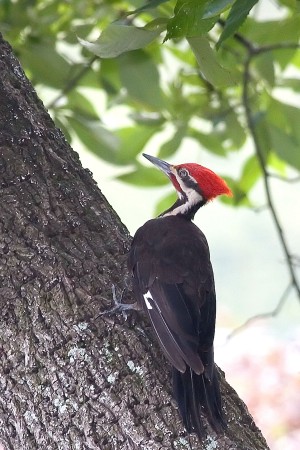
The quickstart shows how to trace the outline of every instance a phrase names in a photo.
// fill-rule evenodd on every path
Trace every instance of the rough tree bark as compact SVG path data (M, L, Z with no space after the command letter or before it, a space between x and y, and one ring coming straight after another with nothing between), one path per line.
M97 318L100 312L111 304L111 286L116 285L120 291L129 285L125 265L126 253L130 243L129 234L92 179L90 172L82 168L78 156L69 146L46 112L7 44L0 39L0 46L0 187L0 303L1 307L0 362L0 443L6 450L93 449L217 449L261 450L269 448L244 405L223 378L222 389L228 429L224 435L218 436L207 426L207 439L200 443L193 437L188 441L170 394L169 368L152 340L149 328L140 314L126 322L121 318Z

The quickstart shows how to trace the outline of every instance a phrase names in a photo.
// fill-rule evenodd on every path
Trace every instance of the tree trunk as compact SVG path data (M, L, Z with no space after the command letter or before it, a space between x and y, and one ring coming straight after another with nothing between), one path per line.
M188 439L171 398L169 367L152 339L151 332L140 313L126 321L121 317L98 317L100 312L111 305L111 289L114 284L119 293L129 285L125 261L130 242L129 234L101 193L88 170L82 168L78 156L70 147L45 110L7 44L0 39L0 109L1 113L0 136L0 191L1 195L0 218L0 283L1 325L0 348L0 446L7 450L92 449L216 449L268 449L267 445L241 400L223 378L222 389L225 416L228 422L226 434L218 436L207 426L207 439L201 443L193 436ZM133 301L127 288L127 301Z

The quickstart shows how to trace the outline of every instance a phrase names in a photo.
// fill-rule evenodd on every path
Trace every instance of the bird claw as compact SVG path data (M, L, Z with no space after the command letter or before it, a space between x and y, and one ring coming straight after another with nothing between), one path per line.
M103 316L107 315L108 316L116 314L122 314L125 320L128 318L127 311L132 310L138 310L137 305L136 303L130 304L122 303L122 300L124 295L125 289L122 290L120 301L117 295L115 286L113 283L112 288L112 294L114 305L111 309L104 311L103 312L99 314L99 316Z

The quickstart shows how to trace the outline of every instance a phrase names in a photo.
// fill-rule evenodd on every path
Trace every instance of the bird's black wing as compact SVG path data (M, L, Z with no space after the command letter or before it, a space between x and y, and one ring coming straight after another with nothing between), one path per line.
M183 373L187 365L193 369L195 373L199 374L203 372L204 368L198 348L212 346L215 318L213 305L209 305L207 299L214 303L214 284L207 243L203 234L193 223L177 217L166 217L149 221L142 227L137 232L133 242L129 258L129 266L133 273L133 281L135 294L148 314L161 346L171 364Z
M197 373L202 373L204 369L201 359L198 353L198 342L193 321L187 308L182 292L181 286L176 284L168 284L156 279L148 290L143 296L144 302L144 309L147 311L160 344L166 356L172 365L182 372L186 371L186 363Z

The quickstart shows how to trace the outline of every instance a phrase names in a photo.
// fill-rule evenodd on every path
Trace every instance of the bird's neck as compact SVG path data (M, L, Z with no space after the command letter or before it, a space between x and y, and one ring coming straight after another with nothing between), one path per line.
M197 193L194 195L186 196L184 195L177 199L177 201L168 209L162 213L159 217L175 216L179 216L184 218L188 220L193 220L194 217L199 208L206 203Z

